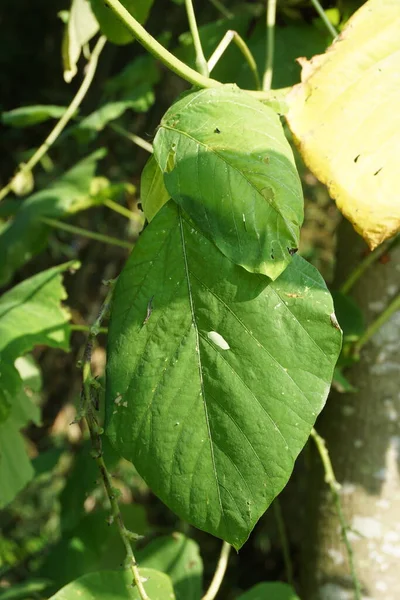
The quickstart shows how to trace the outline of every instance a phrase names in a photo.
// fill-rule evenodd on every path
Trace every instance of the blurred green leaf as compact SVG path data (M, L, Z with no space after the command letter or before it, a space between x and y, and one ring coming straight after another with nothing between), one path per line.
M150 222L165 203L169 200L170 196L164 185L164 181L163 174L153 154L148 160L142 172L141 178L140 197L142 208L147 220Z
M91 185L95 174L97 163L106 153L101 148L78 163L46 188L35 193L20 203L20 208L0 232L0 254L3 258L0 264L0 286L7 284L18 269L46 247L49 230L49 226L41 222L41 217L61 218L89 207L96 202L91 196Z
M202 596L202 582L203 566L197 543L180 533L174 533L170 535L161 537L149 543L144 549L136 551L136 556L140 566L145 567L152 568L165 573L171 578L174 588L176 596L176 600L200 600Z
M365 330L364 318L361 310L354 300L353 298L338 291L333 291L332 293L335 309L335 313L340 326L343 332L343 337L344 343L357 341L358 339Z
M48 587L48 581L43 579L36 579L21 583L15 583L9 588L1 589L0 594L0 600L28 600L31 598L38 598L39 593L41 598L43 593Z
M20 128L31 126L52 119L57 119L63 116L64 113L67 107L50 105L36 105L34 106L29 106L17 108L7 112L3 112L1 116L1 120L4 125Z
M98 22L102 33L112 42L119 45L127 44L134 41L134 37L130 31L113 12L111 8L105 4L103 0L90 0L90 4ZM142 25L146 20L154 0L119 0L125 9Z
M89 0L72 0L67 23L65 27L62 45L62 53L64 69L64 79L68 84L77 73L77 64L83 49L99 30L99 26L90 6Z
M333 388L340 393L353 393L357 391L357 388L354 387L342 372L342 366L336 366L334 372L332 383Z
M126 65L122 71L115 76L107 80L105 84L105 98L114 101L130 101L130 108L138 112L146 112L154 102L154 86L160 81L160 72L155 59L150 55L146 54L138 57Z
M292 587L287 584L278 582L272 582L270 583L259 583L245 593L240 595L236 600L300 600Z
M68 584L53 596L49 600L88 600L140 600L139 592L132 585L132 575L129 569L128 571L105 571L88 574L73 582ZM144 583L144 587L151 600L174 600L175 597L170 579L167 575L151 569L140 569L141 576L147 580Z
M24 281L0 297L0 376L1 384L0 401L2 420L0 427L0 480L2 484L0 491L0 507L11 501L33 476L34 472L25 451L24 442L19 430L31 420L39 422L39 411L27 395L26 390L37 382L37 374L32 364L25 360L17 362L18 370L15 365L16 359L40 344L67 349L69 341L68 312L60 305L66 296L60 275L74 263L67 263L38 274Z

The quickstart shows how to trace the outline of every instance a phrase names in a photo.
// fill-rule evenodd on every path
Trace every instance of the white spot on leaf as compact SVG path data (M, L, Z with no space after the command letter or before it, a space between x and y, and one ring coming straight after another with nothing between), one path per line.
M208 331L207 337L217 346L223 350L229 350L230 348L229 344L226 341L220 334L214 331L210 331L209 333Z

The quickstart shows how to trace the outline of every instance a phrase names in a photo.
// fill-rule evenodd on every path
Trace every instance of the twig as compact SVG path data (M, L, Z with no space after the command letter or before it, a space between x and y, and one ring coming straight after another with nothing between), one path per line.
M41 217L40 221L52 227L72 233L78 235L99 241L108 244L117 246L131 250L133 246L128 242L107 235L94 232L54 219L45 217Z
M110 199L107 199L103 201L103 205L127 218L127 219L131 220L134 216L131 210Z
M293 569L290 554L288 540L285 525L279 500L280 499L276 498L273 503L273 508L275 516L277 523L279 536L280 538L285 567L286 573L286 577L289 584L293 585Z
M204 55L200 38L197 24L192 0L185 0L185 5L189 24L190 30L192 37L194 46L196 58L196 65L199 72L207 78L209 74L208 69L207 62Z
M325 474L325 481L330 488L333 497L340 523L342 538L347 552L351 576L354 588L354 600L361 600L361 586L355 568L353 550L348 535L349 527L344 516L339 493L340 485L336 479L325 441L317 432L313 427L311 435L315 443L322 462Z
M269 91L271 88L273 73L274 54L275 36L276 7L277 1L278 0L267 0L267 14L266 31L267 35L266 54L266 66L263 79L263 91Z
M262 89L256 62L249 48L241 36L235 30L228 30L208 61L208 67L210 74L231 42L234 42L245 58L254 77L257 91Z
M0 201L7 196L12 189L15 178L30 172L49 150L76 112L83 100L93 80L97 68L98 60L106 42L106 37L102 36L98 39L86 68L86 73L81 85L72 101L61 118L46 139L25 165L24 163L7 185L0 190Z
M400 293L392 300L382 313L378 316L376 320L372 322L360 337L355 344L353 351L356 357L358 356L363 346L371 339L384 323L388 321L391 316L400 309Z
M110 502L112 516L118 527L119 533L126 550L127 562L132 573L133 581L139 593L141 600L150 600L144 588L140 574L131 545L131 540L138 537L125 527L117 499L119 491L113 488L111 477L104 462L101 436L104 431L99 427L91 398L93 383L93 379L91 371L91 355L93 346L95 339L99 332L101 324L109 309L115 284L115 279L111 284L105 300L98 316L89 333L84 353L82 364L84 415L90 434L92 446L92 455L95 460L100 471L105 489Z
M150 153L153 153L153 148L151 144L139 136L130 132L126 130L120 126L112 123L108 126L114 131L123 137L124 137L140 147Z
M345 281L340 288L340 290L343 294L347 294L358 280L370 266L382 256L392 250L400 241L400 236L398 235L394 237L394 238L383 243L372 252L371 252L358 264Z
M323 8L318 0L311 0L311 2L315 8L332 37L335 38L338 34L337 30L336 29L332 24L327 17L325 12Z
M224 577L226 570L228 562L230 552L231 548L230 544L224 541L221 550L220 556L214 576L209 587L202 600L214 600L218 592Z

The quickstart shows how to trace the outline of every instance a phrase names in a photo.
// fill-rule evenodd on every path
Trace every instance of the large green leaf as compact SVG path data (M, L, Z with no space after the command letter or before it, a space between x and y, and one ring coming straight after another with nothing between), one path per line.
M291 586L287 584L276 582L272 582L270 583L259 583L236 599L239 600L299 600L299 598Z
M132 587L132 576L130 571L103 571L101 572L88 574L67 585L48 600L91 600L140 600L140 596L136 588ZM140 569L141 577L147 578L144 587L151 600L174 600L175 598L171 582L168 576L163 573L150 569Z
M141 179L140 197L142 208L147 220L150 222L155 216L165 203L169 200L170 196L164 185L163 175L153 154L148 160L142 172Z
M66 110L66 107L50 105L37 105L31 106L21 107L2 113L1 120L4 125L21 128L38 124L50 119L57 119L63 116Z
M89 0L72 0L67 22L66 25L62 45L62 53L64 68L64 78L68 84L77 73L77 64L83 49L98 31L99 27L98 23L92 12L90 5Z
M136 556L140 566L151 568L161 571L169 575L172 581L177 600L200 600L202 596L202 577L203 567L198 545L192 540L179 533L174 533L168 536L164 536L157 539L148 544L143 550L136 551Z
M95 174L97 163L104 155L104 150L98 150L81 161L46 188L35 193L20 203L20 207L14 216L0 232L0 255L2 259L0 263L0 286L8 283L16 270L45 248L50 227L40 220L44 217L60 218L89 207L94 202L90 195L92 181Z
M341 332L332 324L333 303L318 271L298 256L275 282L261 275L252 274L231 262L201 233L183 211L170 200L161 210L142 235L118 281L113 302L108 345L106 408L107 433L116 449L133 464L155 493L176 513L196 526L226 540L238 548L245 542L256 522L287 482L298 454L306 442L317 415L324 405L341 342Z
M303 219L303 200L301 186L290 147L284 135L279 118L274 111L232 85L203 90L185 96L170 108L163 118L154 142L155 157L164 174L165 185L171 196L213 240L218 247L228 258L252 272L262 273L274 279L287 267L298 244L300 227Z
M101 28L102 33L113 43L123 45L131 42L135 39L132 33L124 24L113 12L109 6L102 0L90 0L91 7ZM119 0L123 6L137 21L142 24L146 21L154 0Z
M0 430L0 507L11 501L33 476L34 471L26 454L23 438L18 431L31 420L38 422L39 414L37 407L33 404L24 391L23 386L32 385L32 369L28 369L25 361L18 361L18 371L15 365L16 359L23 354L31 350L35 345L42 344L59 348L68 349L69 331L67 324L70 315L61 305L61 301L66 297L60 274L73 264L68 263L40 273L24 281L0 297L0 415L1 419Z

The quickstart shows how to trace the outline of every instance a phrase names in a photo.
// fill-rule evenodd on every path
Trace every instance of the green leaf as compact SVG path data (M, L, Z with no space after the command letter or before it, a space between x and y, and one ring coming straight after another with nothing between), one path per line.
M260 583L256 585L248 591L238 597L237 600L300 600L292 587L287 584L276 582L273 583Z
M142 208L147 220L150 222L155 216L165 203L169 200L170 196L164 185L164 181L162 172L157 163L153 154L148 160L142 172L141 178L140 197Z
M30 388L34 391L38 384L36 367L25 360L16 361L18 357L33 349L38 344L67 349L69 340L69 329L67 325L69 313L61 307L61 302L66 296L61 279L61 273L74 264L68 263L47 270L24 281L0 297L0 416L0 480L2 484L0 490L0 508L11 501L33 476L34 471L26 454L24 440L18 431L31 420L39 423L39 411L25 393L24 388Z
M62 53L64 69L64 79L68 84L77 73L77 64L83 49L99 30L99 26L97 21L93 14L88 0L72 0L69 16L65 29L62 45Z
M21 583L13 583L12 587L4 589L0 591L0 600L26 600L32 598L42 597L38 595L44 592L48 587L48 581L41 579L36 579Z
M103 571L96 573L88 574L67 585L48 600L86 600L141 600L137 589L132 587L132 576L130 571ZM144 587L151 600L174 600L174 594L171 582L168 576L163 573L149 569L140 569L141 576L147 578Z
M66 107L50 105L36 105L34 106L29 106L17 108L7 112L3 112L1 116L1 120L4 125L21 128L38 124L51 119L57 119L63 116L64 112L66 111Z
M309 61L302 61L302 82L293 88L288 97L290 109L287 115L288 122L305 163L322 183L326 184L339 209L372 249L400 231L400 180L398 176L398 160L400 125L396 116L400 102L399 67L400 39L399 33L400 3L393 0L369 0L352 17L329 49L322 55L315 56Z
M334 291L332 295L335 307L335 312L339 323L342 329L344 342L356 342L365 330L364 316L360 308L354 300L354 299L349 296L338 291Z
M332 325L333 302L319 273L303 259L296 257L275 283L261 275L251 274L230 261L208 240L173 202L168 202L145 230L118 280L113 301L108 344L106 407L106 431L115 449L132 463L154 492L177 514L197 527L224 539L238 548L245 542L258 519L286 484L297 456L307 440L317 415L325 403L341 342L341 331ZM152 311L147 311L152 298Z
M138 562L141 567L146 567L155 569L165 573L171 578L176 596L176 600L200 600L202 596L202 579L203 567L198 545L192 540L179 533L174 533L171 535L161 537L151 542L142 550L136 551L136 555Z
M127 44L134 41L135 38L131 32L113 12L109 6L105 4L103 0L90 0L90 4L100 26L102 33L113 43L121 45ZM127 11L142 25L146 20L154 0L120 0L120 2Z
M0 255L4 258L0 263L0 286L8 283L17 269L22 266L46 247L48 235L51 229L40 220L44 217L60 218L87 208L96 202L90 195L92 181L95 174L97 163L105 154L104 150L98 150L81 161L46 188L35 193L20 203L20 208L13 217L0 232Z
M171 107L163 118L154 142L155 157L163 172L165 185L172 198L183 208L226 256L249 271L265 274L274 280L286 268L298 246L300 228L303 218L303 199L301 185L290 147L284 135L279 118L274 111L233 86L223 86L188 94Z
M145 112L151 107L154 102L155 97L154 92L154 87L160 79L160 72L155 59L150 55L144 55L136 58L132 61L119 73L115 76L107 80L105 84L105 97L110 100L117 101L125 101L130 103L130 107L137 112Z

